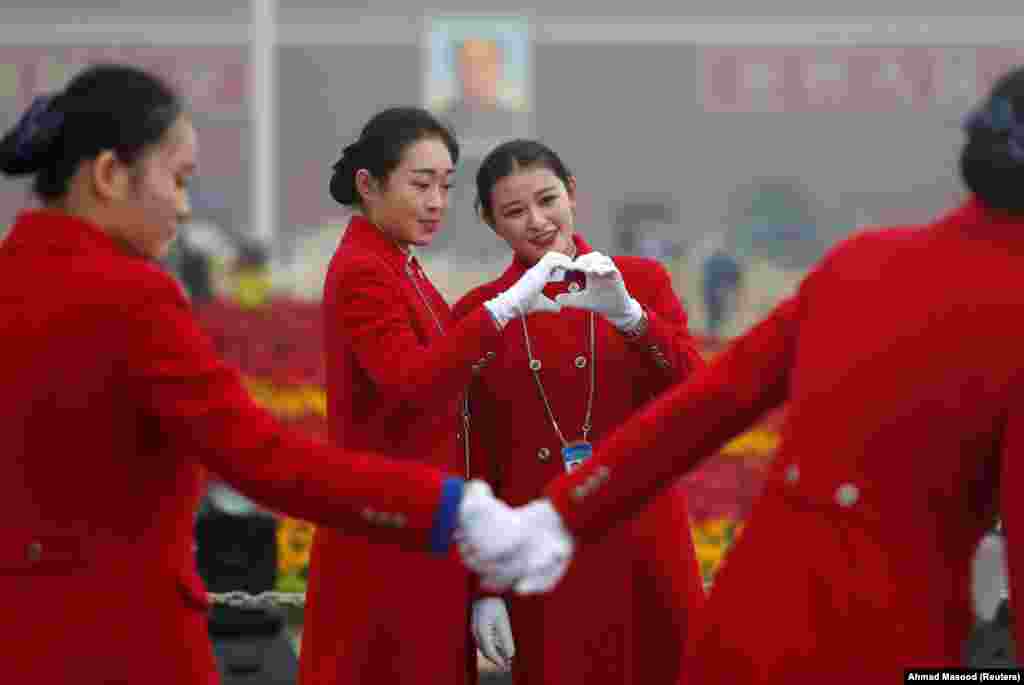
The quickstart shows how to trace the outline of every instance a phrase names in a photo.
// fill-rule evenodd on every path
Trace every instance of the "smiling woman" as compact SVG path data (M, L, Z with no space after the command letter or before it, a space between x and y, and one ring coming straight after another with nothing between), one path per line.
M573 238L575 232L576 180L556 154L536 141L519 140L509 142L495 149L482 163L477 176L477 209L484 221L509 245L516 257L526 264L532 264L552 250L575 258L577 251Z
M358 141L344 149L342 157L336 164L330 188L332 197L342 204L354 206L361 210L366 219L404 251L411 245L428 246L438 232L447 209L450 180L459 151L453 136L425 112L413 109L395 109L382 112L368 126Z
M476 287L454 306L457 320L553 255L576 258L564 280L547 285L546 292L564 307L557 317L547 313L530 314L506 329L497 352L501 362L480 370L470 390L474 450L488 458L475 460L476 476L485 478L509 503L522 504L539 495L549 480L584 463L594 445L652 397L704 366L667 272L654 260L631 257L610 258L594 251L575 228L576 178L553 150L538 141L522 139L502 143L484 158L477 175L478 209L485 222L512 250L511 264L497 280ZM684 653L689 627L697 625L704 597L683 487L663 496L633 522L607 536L603 545L578 552L588 559L572 567L554 593L542 599L482 595L473 599L472 631L484 656L513 671L514 683L671 684L690 678L687 664L665 656ZM593 611L593 597L602 596L600 611Z

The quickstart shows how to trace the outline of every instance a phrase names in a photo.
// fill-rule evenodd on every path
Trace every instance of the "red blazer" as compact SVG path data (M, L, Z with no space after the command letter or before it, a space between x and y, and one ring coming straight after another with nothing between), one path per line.
M513 675L516 683L677 684L681 674L674 660L686 638L686 626L703 603L703 588L693 546L685 498L681 488L661 497L632 524L619 526L600 547L585 548L555 592L540 598L508 597L517 651ZM514 320L504 328L499 357L481 369L471 388L473 462L502 498L517 506L540 496L546 484L564 471L559 438L551 424L529 367L521 320ZM596 316L596 381L591 439L599 439L655 396L704 365L687 328L687 319L664 268L654 260L620 256L615 259L630 292L649 313L649 333L631 343L600 315ZM559 314L539 313L526 318L533 354L542 361L541 380L557 421L568 441L581 437L592 361L588 343L588 312L565 308ZM518 280L527 267L516 259L501 277L468 293L455 307L456 318L471 311ZM549 284L549 296L566 291L566 284ZM591 249L577 236L578 253L583 254Z
M371 449L397 459L430 464L453 474L465 474L460 404L474 365L496 348L500 335L489 313L481 306L455 326L447 304L420 269L416 260L407 256L375 226L359 215L353 218L327 271L323 305L330 439L347 448ZM469 580L456 558L434 559L402 550L368 545L363 538L318 529L312 551L301 657L301 685L405 682L454 684L463 682L475 654L468 645L467 598Z
M768 410L788 400L787 416L772 473L743 533L717 577L709 604L709 623L695 647L704 664L707 682L782 683L858 683L898 681L905 666L957 665L972 623L968 568L980 535L992 526L1001 507L1009 537L1011 597L1023 591L1024 548L1018 540L1024 501L1014 490L1024 445L1024 358L1021 347L1024 296L1019 286L1024 257L1024 220L996 216L974 200L927 226L865 232L839 245L804 281L797 294L714 360L709 369L668 393L605 440L592 462L547 490L569 527L585 540L641 506L658 488L688 470Z
M224 365L195 323L179 285L158 266L128 254L98 227L54 210L22 213L0 249L0 327L4 332L4 353L0 358L0 431L5 445L0 463L0 588L4 598L5 679L25 683L215 683L216 669L206 629L206 593L193 564L193 522L207 467L264 505L350 532L403 543L407 549L424 548L443 483L441 472L335 450L288 432L249 398L236 373Z

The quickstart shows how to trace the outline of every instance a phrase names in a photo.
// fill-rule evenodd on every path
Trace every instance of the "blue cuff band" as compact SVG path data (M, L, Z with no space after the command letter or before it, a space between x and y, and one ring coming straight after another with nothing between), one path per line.
M455 477L445 479L443 484L441 497L438 508L435 513L432 527L430 531L430 551L438 555L444 555L447 551L457 524L457 517L465 483L463 479Z

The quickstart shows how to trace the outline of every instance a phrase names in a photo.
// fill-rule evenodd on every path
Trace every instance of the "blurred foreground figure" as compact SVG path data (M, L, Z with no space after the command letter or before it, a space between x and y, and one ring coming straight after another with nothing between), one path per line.
M424 553L446 554L455 528L497 554L495 529L514 530L511 511L493 499L484 483L467 483L426 466L328 447L287 429L251 400L236 371L224 365L196 323L180 285L158 264L190 210L186 185L196 165L196 133L179 97L155 77L132 67L101 65L82 71L59 95L38 98L0 143L0 173L32 176L44 209L23 212L0 247L0 328L4 333L4 354L0 359L0 433L5 441L0 464L0 511L4 540L0 555L0 593L4 598L5 679L19 683L213 685L218 677L207 629L207 596L193 556L193 520L208 470L267 506L307 520Z

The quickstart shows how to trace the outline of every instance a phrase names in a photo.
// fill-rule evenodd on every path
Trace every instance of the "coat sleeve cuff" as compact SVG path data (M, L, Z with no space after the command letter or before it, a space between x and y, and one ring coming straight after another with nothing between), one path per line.
M457 526L459 506L462 498L465 483L463 479L451 476L444 481L439 505L434 515L433 523L430 533L430 549L433 554L444 555L450 546L452 536Z

